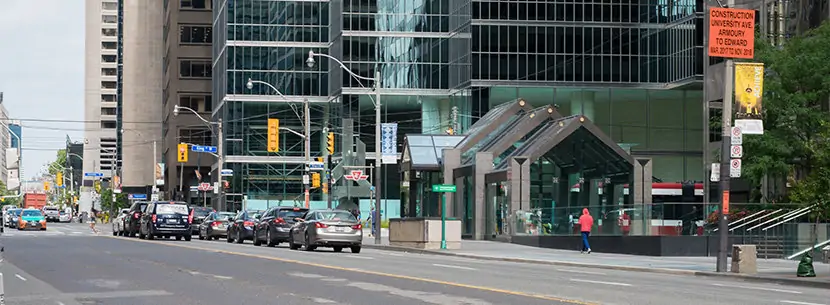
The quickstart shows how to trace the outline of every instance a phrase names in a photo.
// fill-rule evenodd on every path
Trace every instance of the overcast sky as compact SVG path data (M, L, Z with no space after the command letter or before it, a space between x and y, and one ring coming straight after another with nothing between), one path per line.
M75 142L83 140L84 40L84 0L0 0L0 91L4 93L4 104L12 119L23 119L23 166L24 180L37 175L43 164L54 160L57 150L64 147L67 133ZM25 119L50 120L62 120L63 122L45 122Z

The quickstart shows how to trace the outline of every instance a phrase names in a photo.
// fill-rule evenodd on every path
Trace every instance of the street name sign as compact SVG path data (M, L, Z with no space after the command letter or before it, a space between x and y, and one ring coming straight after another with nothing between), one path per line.
M206 153L217 153L218 150L216 146L209 146L195 145L191 145L191 151L195 152Z

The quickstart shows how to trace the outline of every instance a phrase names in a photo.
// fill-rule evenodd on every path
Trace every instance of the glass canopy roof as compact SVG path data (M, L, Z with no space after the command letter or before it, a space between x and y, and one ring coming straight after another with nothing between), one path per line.
M449 135L406 135L406 146L404 149L404 161L409 160L412 169L416 170L439 169L442 162L443 154L442 150L445 148L453 148L466 137L462 135L455 136Z

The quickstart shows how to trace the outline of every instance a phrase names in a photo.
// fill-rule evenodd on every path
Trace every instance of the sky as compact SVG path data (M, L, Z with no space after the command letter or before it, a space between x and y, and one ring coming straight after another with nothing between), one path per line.
M4 92L4 104L11 118L23 120L22 145L24 181L37 176L44 164L55 160L57 150L64 148L67 134L75 141L83 141L84 100L84 0L2 0L0 12L0 92Z

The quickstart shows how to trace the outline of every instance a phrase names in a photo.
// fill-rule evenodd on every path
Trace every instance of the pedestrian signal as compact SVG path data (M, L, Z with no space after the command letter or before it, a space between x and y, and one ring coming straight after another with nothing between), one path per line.
M188 144L184 143L180 143L179 145L178 143L178 162L183 163L189 162L188 161Z
M329 154L332 155L334 154L335 136L333 132L329 132L327 136L327 149Z
M313 188L317 188L321 186L321 175L318 173L313 173L312 176L312 186Z
M279 152L279 119L274 119L268 118L267 143L267 152Z

